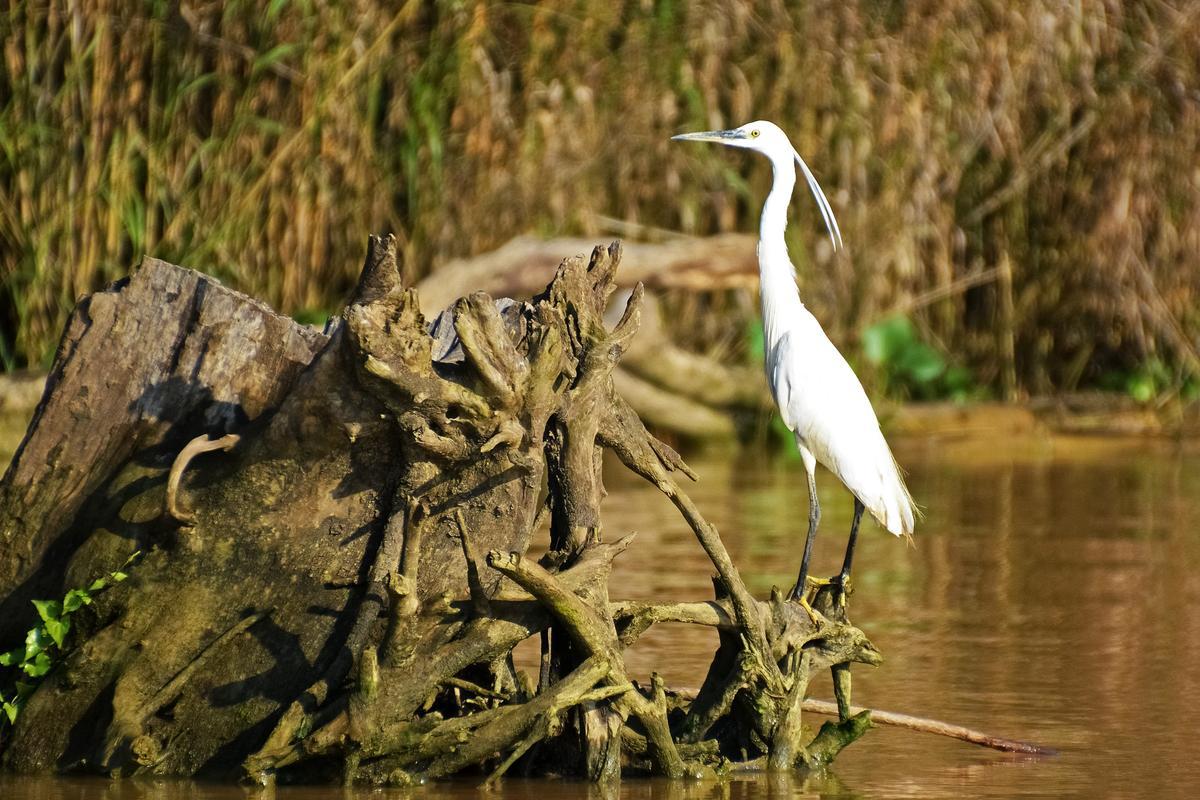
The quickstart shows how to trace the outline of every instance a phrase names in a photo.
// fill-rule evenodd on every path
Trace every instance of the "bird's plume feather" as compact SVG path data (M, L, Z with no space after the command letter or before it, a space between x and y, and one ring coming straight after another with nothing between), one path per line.
M793 153L795 160L803 173L821 213L835 250L840 249L843 245L840 230L832 209L827 199L815 177L799 153L793 147Z

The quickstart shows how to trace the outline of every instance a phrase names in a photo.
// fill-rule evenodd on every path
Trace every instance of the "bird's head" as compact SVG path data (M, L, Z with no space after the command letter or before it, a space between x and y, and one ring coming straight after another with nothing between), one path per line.
M840 230L828 201L810 169L792 145L785 132L772 122L759 120L732 129L680 134L672 137L672 141L691 141L712 142L732 147L752 150L764 154L771 160L777 176L780 170L790 167L794 160L803 173L821 213L835 250L843 246Z
M781 158L785 164L791 161L794 151L786 134L774 123L760 119L732 129L680 134L672 137L672 141L689 141L712 142L727 146L753 150L773 158Z

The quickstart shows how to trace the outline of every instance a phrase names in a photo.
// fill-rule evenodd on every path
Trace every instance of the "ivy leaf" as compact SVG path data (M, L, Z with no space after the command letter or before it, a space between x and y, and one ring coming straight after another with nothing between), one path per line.
M22 668L29 677L41 677L51 670L52 662L46 651L39 651L31 663L29 660L22 665Z
M57 646L61 649L65 638L70 629L70 620L67 618L49 619L44 624L47 631Z
M0 667L18 667L30 678L38 679L47 674L55 665L49 651L53 647L63 649L71 627L69 615L78 609L93 602L92 594L130 577L124 569L137 562L142 554L140 550L134 552L118 569L94 581L86 588L72 589L65 594L62 601L52 600L36 600L32 601L43 623L28 631L23 647L0 653ZM38 682L15 681L17 696L10 701L0 694L0 708L12 722L27 696L34 691Z
M44 627L39 626L32 629L27 633L24 657L23 661L28 662L34 659L48 647L51 642L50 638Z
M93 602L91 597L87 590L81 589L73 589L66 594L63 601L63 613L66 614L72 613L82 606L90 604Z
M52 600L33 600L32 602L43 621L56 620L61 616L63 609L63 604L58 601Z

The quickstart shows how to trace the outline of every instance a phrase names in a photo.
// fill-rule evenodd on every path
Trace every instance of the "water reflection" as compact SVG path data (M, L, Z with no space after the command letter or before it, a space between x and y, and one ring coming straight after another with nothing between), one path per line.
M844 784L863 796L952 796L1131 792L1143 796L1188 796L1200 783L1189 719L1200 703L1200 617L1194 611L1200 598L1200 452L1195 445L1131 440L1058 439L1031 441L910 441L896 445L914 494L928 512L913 550L872 526L863 534L856 562L853 614L888 659L880 669L855 669L856 702L945 720L1060 747L1062 757L1034 762L913 733L880 729L841 755L835 769ZM753 590L763 593L794 578L805 524L806 500L802 467L797 462L748 456L696 461L702 482L693 490L702 509L720 528ZM709 566L694 556L689 532L662 509L652 490L616 483L605 522L614 533L637 528L640 537L614 577L614 591L649 597L703 596L709 584ZM631 658L635 674L661 668L675 684L699 680L710 645L704 632L658 630ZM820 487L824 516L814 558L814 575L837 571L850 521L851 503L836 482L824 475ZM828 679L816 685L814 694L830 696Z
M913 441L897 443L897 456L908 469L910 488L928 512L913 549L869 525L860 541L851 611L888 659L881 668L855 670L855 702L942 719L1063 749L1062 756L1039 760L1010 756L935 737L897 730L877 729L842 754L833 773L801 780L793 776L740 776L721 784L625 780L620 798L913 797L1111 795L1190 797L1200 780L1194 736L1194 711L1200 704L1200 533L1200 450L1195 446L1131 440L1056 439L1041 441ZM808 508L800 463L753 453L690 458L702 478L691 490L702 510L720 529L753 591L763 593L794 578ZM673 507L650 487L610 469L605 520L609 537L638 531L634 546L617 561L613 597L693 600L711 595L711 567ZM22 800L226 800L257 797L247 789L182 782L0 779L0 797ZM630 655L630 670L640 678L657 669L674 685L697 685L715 643L708 630L674 625L650 631ZM851 510L849 497L826 475L821 475L822 529L814 556L814 574L832 573L839 567ZM507 780L498 793L500 800L604 797L583 783ZM401 792L353 792L354 800L370 797L479 796L474 782L464 781ZM342 797L340 788L279 788L278 800ZM817 697L831 694L827 677L813 687Z
M352 790L339 787L284 787L273 789L217 785L188 781L154 780L128 780L116 783L96 778L0 778L0 791L7 800L366 800L429 800L446 797L469 798L494 797L498 800L685 800L772 800L802 796L842 797L849 798L862 796L848 790L836 776L829 774L805 777L785 775L738 775L724 781L626 780L616 787L604 788L574 781L509 779L495 792L480 790L476 782L457 780L407 789Z

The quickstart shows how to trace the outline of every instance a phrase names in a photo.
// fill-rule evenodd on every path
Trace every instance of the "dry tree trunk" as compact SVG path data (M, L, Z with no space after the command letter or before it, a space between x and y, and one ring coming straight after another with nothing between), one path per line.
M754 288L758 286L757 236L736 233L726 233L707 237L676 236L666 242L631 242L623 244L621 274L612 278L618 287L631 288L640 283L652 290L682 289L696 291L709 291L738 288ZM433 315L460 296L475 291L511 297L530 297L541 291L556 273L564 252L586 252L592 244L582 238L557 238L546 240L531 236L518 236L490 252L445 262L418 284L422 310Z
M613 370L635 339L643 296L638 285L611 331L603 320L620 254L619 245L563 261L545 292L523 304L472 293L426 324L415 291L401 286L394 241L373 238L358 290L343 315L324 333L311 332L197 274L149 260L128 284L85 301L66 333L45 398L20 453L0 485L0 595L9 614L5 642L31 624L27 601L81 585L142 551L132 577L80 611L63 659L32 694L11 730L0 732L5 767L21 771L97 770L109 773L272 777L335 774L345 781L395 784L471 771L496 779L518 764L527 774L567 773L608 781L631 769L675 777L747 763L777 769L824 764L870 725L866 713L827 724L809 741L800 725L801 702L813 671L832 667L840 701L849 710L849 662L878 663L879 653L825 593L813 598L826 615L820 626L777 593L765 603L750 597L723 545L677 481L691 472L675 452L651 436L615 387ZM606 541L600 516L602 447L663 491L683 513L716 568L716 600L653 605L612 601L608 573L631 539ZM668 691L658 679L638 688L624 669L623 650L660 620L715 626L722 640L702 690L693 701ZM542 633L545 666L536 683L513 668L512 648ZM523 555L546 507L550 512L551 550L539 564Z

